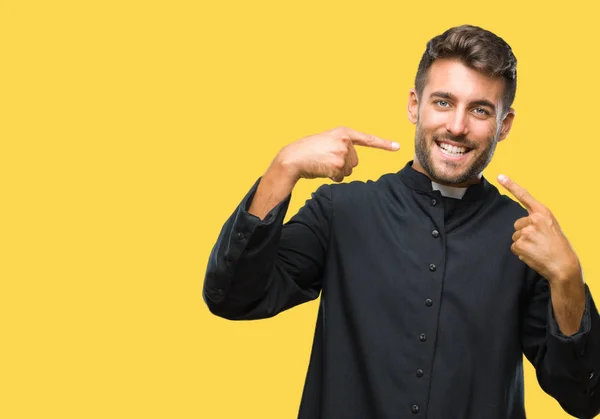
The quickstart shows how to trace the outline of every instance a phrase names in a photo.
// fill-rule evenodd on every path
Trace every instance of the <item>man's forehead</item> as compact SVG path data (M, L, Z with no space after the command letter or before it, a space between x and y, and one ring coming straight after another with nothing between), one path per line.
M423 93L428 96L437 92L445 92L460 100L472 101L483 100L487 100L499 105L501 101L504 87L504 80L500 77L490 77L464 64L458 60L443 59L434 61L429 70Z

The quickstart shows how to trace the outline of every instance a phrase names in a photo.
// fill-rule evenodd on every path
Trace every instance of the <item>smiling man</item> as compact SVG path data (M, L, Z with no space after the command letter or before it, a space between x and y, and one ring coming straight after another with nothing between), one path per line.
M486 74L504 71L513 72L506 77L507 81L500 77L491 77L464 64L460 59L450 56L435 61L427 68L424 63L419 69L416 82L417 88L411 90L409 101L409 119L417 125L415 146L416 154L414 168L437 181L459 187L480 182L479 177L492 158L497 142L505 138L509 131L514 117L514 111L509 107L514 97L516 74L516 68L489 68ZM508 89L513 89L506 99L502 97L506 84Z
M525 419L523 384L523 353L535 368L539 384L569 414L582 418L593 418L600 410L598 378L600 371L600 319L577 258L552 213L521 187L503 175L498 180L521 204L498 191L483 175L499 142L507 137L516 113L511 107L516 92L516 60L509 46L494 33L470 25L450 29L427 43L408 102L408 118L416 126L414 158L397 173L385 174L375 181L342 183L358 163L356 145L395 151L400 145L344 127L303 138L284 147L225 223L209 259L203 293L210 311L232 321L265 318L321 296L311 358L298 416L303 419L344 419L426 417L432 419ZM323 185L287 223L283 222L294 186L302 178L330 178L338 183Z

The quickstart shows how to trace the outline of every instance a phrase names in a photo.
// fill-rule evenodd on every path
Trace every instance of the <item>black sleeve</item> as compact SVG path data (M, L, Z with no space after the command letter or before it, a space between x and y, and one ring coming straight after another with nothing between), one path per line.
M245 320L271 317L294 306L317 298L321 290L321 277L329 236L329 228L332 209L329 185L321 186L297 213L287 223L283 223L290 200L291 195L281 202L262 220L248 212L251 203L259 183L259 178L225 223L210 255L204 281L203 296L210 311L217 316L233 320Z
M600 411L600 390L599 386L600 368L600 318L587 284L585 286L586 300L585 309L578 332L570 337L562 334L554 316L550 295L550 287L545 279L536 274L536 278L526 305L522 331L523 352L535 368L538 382L543 390L558 401L564 411L577 418L594 418Z

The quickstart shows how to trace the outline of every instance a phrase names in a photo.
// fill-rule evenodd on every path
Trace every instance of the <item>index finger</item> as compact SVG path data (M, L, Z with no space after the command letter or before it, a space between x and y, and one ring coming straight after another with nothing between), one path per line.
M502 186L503 186L516 197L519 202L521 202L530 213L536 211L538 211L545 207L540 203L525 189L506 176L502 174L498 175L498 180Z
M346 132L353 144L357 145L370 147L382 149L392 151L398 150L400 146L399 143L386 140L380 138L373 135L368 134L357 131L347 128Z

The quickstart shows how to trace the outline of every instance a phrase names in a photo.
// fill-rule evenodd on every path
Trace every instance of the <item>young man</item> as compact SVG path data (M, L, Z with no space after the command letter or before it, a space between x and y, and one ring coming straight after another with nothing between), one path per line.
M384 175L376 181L322 185L288 223L282 224L294 185L302 178L328 177L340 183L358 163L355 145L397 150L397 144L341 127L299 140L283 148L227 221L210 256L204 286L204 298L211 312L228 319L255 319L269 317L321 295L312 353L299 413L300 419L345 419L422 417L464 419L525 418L522 353L534 364L540 386L574 416L591 419L600 411L598 376L600 372L600 319L577 258L552 213L514 182L502 176L498 179L525 207L503 195L481 175L493 156L496 145L508 135L515 114L511 106L516 92L516 60L509 46L496 35L475 26L458 26L431 40L426 46L408 102L408 117L416 125L415 158L397 173Z

